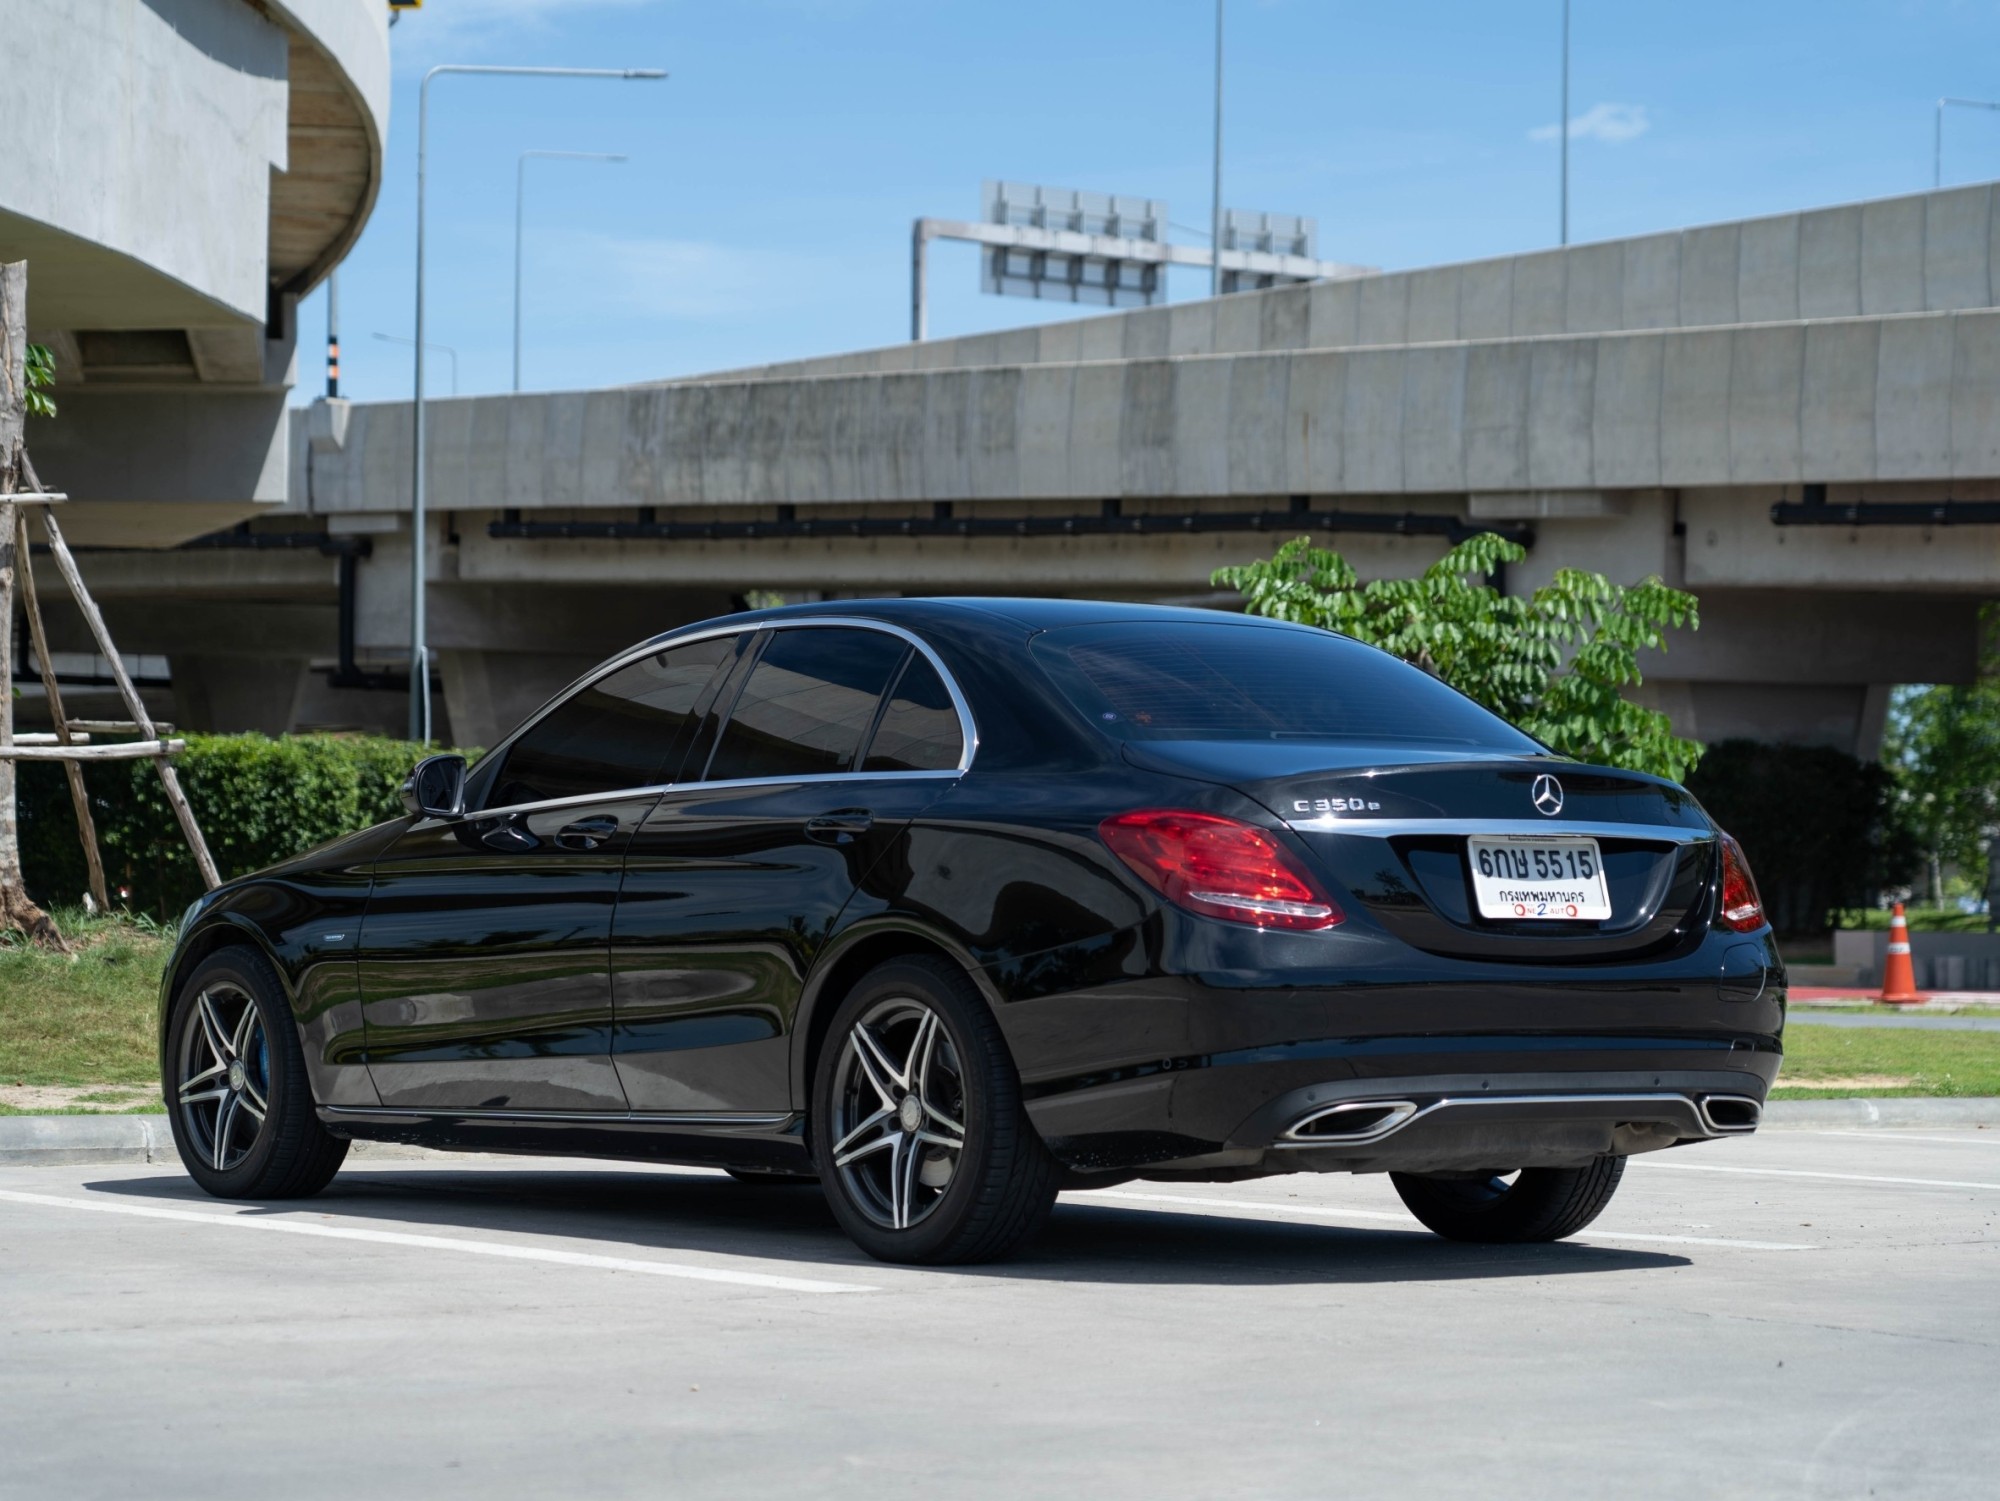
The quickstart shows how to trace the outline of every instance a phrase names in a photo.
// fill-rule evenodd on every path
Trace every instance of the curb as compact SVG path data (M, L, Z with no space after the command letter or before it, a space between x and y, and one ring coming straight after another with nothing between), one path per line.
M1896 1127L2000 1127L2000 1097L1937 1098L1933 1097L1879 1098L1779 1099L1767 1104L1762 1124L1769 1129L1806 1128L1825 1126Z
M145 1164L178 1162L165 1114L109 1116L0 1116L0 1166L48 1166L78 1164ZM2000 1127L2000 1097L1961 1098L1859 1098L1775 1101L1767 1105L1762 1124L1767 1130L1806 1129L1829 1126L1893 1128L1928 1127ZM358 1160L401 1160L478 1155L372 1142L355 1142L350 1152Z
M140 1115L108 1115L0 1116L0 1166L43 1166L109 1164L177 1164L179 1160L165 1113ZM357 1160L407 1160L431 1157L460 1157L480 1154L446 1153L392 1143L354 1142L349 1154Z
M84 1116L0 1116L0 1165L48 1165L158 1162L177 1159L166 1115Z

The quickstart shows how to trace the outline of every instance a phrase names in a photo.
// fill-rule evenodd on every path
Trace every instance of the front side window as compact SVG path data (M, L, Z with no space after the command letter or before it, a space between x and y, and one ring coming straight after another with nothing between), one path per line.
M683 749L692 730L695 711L721 665L734 658L738 638L724 635L653 653L596 680L547 713L510 746L486 806L499 807L658 785L670 774L669 758Z
M744 684L705 775L711 781L815 775L850 771L889 681L908 649L902 640L885 633L862 629L826 627L776 631Z

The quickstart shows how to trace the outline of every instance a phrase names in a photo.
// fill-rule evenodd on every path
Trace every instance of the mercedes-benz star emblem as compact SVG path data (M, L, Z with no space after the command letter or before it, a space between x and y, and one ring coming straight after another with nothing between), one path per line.
M1543 774L1536 778L1532 788L1532 801L1537 810L1546 816L1553 817L1560 813L1564 805L1564 793L1560 783L1553 775Z

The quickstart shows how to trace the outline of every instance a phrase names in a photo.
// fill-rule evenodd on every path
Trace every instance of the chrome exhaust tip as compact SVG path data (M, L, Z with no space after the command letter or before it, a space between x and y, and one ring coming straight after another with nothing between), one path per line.
M1747 1133L1756 1130L1761 1121L1762 1104L1753 1097L1734 1095L1707 1095L1699 1098L1697 1104L1704 1124L1711 1130L1719 1134Z
M1418 1113L1417 1103L1406 1100L1345 1101L1310 1113L1289 1126L1281 1137L1281 1144L1304 1146L1353 1144L1378 1140L1398 1130Z

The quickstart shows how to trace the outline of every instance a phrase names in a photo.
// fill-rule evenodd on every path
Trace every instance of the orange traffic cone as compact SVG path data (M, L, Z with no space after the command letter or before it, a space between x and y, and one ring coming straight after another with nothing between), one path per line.
M1924 997L1917 992L1909 937L1903 906L1900 902L1894 904L1883 974L1883 987L1877 1001L1888 1004L1910 1004L1923 1002Z

